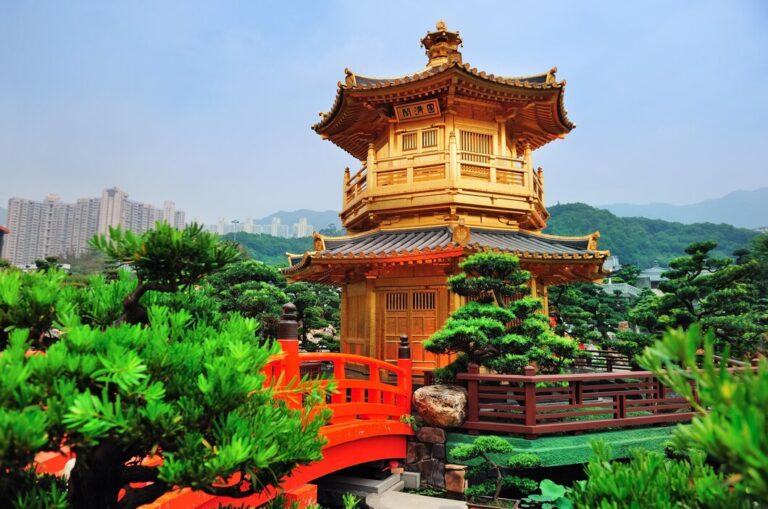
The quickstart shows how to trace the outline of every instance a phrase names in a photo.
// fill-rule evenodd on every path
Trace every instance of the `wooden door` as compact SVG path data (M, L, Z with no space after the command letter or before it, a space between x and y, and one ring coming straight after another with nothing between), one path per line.
M383 336L381 358L389 362L396 362L401 334L405 334L409 336L414 369L418 371L429 371L440 365L436 356L424 349L423 344L442 324L440 320L441 313L440 292L436 289L407 289L387 290L383 292Z

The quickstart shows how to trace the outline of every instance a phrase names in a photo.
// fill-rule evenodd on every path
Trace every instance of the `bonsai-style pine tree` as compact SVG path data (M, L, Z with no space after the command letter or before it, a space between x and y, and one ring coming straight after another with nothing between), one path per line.
M517 496L524 496L534 492L537 488L536 482L527 478L509 474L508 470L517 471L539 467L541 463L539 456L528 453L522 453L512 454L514 450L511 444L499 436L484 436L476 438L471 444L462 444L455 447L450 451L451 460L469 465L468 473L470 480L470 487L465 491L465 495L471 500L479 501L486 498L498 503L502 488L506 488ZM506 462L500 463L498 457L506 457ZM505 504L499 507L507 507Z
M461 353L451 369L458 369L470 362L483 365L499 373L520 373L527 364L535 363L542 372L558 372L571 363L579 351L575 340L556 335L550 327L548 318L542 313L542 303L540 299L530 296L530 289L527 284L531 277L530 273L520 268L518 258L511 254L490 252L473 254L460 264L462 273L449 278L448 283L452 291L465 297L470 301L449 317L443 328L432 335L424 346L433 353Z
M558 330L584 342L590 342L601 345L610 338L609 333L616 334L620 322L628 320L629 309L636 299L619 295L610 295L604 292L602 288L592 283L577 283L559 286L550 293L550 310L555 310L559 319Z
M282 307L289 299L285 292L286 280L278 269L255 260L243 260L231 264L222 270L206 278L206 282L211 286L211 293L213 298L220 302L222 310L226 312L238 312L244 316L256 318L261 323L260 334L266 338L276 338L277 328Z
M704 330L712 330L717 340L716 345L721 349L730 345L731 352L738 356L747 356L765 348L765 336L768 332L768 316L758 305L754 279L758 262L752 261L742 264L736 264L730 259L713 257L710 252L718 245L713 241L692 243L685 249L686 255L670 261L670 270L662 274L669 279L661 282L659 287L664 293L661 297L643 299L631 313L636 322L659 334L670 328L686 327L699 322Z
M9 303L34 300L27 288L56 289L50 317L43 323L14 315L7 345L0 352L0 507L100 509L134 508L152 501L174 487L189 487L216 495L242 497L259 492L291 471L297 465L319 460L324 439L317 434L329 414L304 408L290 408L266 381L262 370L279 345L254 341L257 321L235 314L211 315L184 308L184 302L199 302L195 282L233 258L231 249L195 226L180 232L166 227L134 237L118 233L97 242L113 258L129 262L136 268L136 279L123 273L117 281L93 280L87 288L65 287L62 273L55 269L23 275L10 269L0 271L0 308L7 309ZM67 484L33 474L34 456L41 451L60 451L67 447L77 457ZM38 328L55 327L44 354L29 355L34 338L27 322ZM325 389L297 382L292 390L303 392L306 405L325 399ZM125 316L145 315L140 323L129 323ZM157 305L169 296L184 296L170 300L172 306ZM38 296L51 297L41 290Z
M95 237L91 240L91 246L103 252L112 262L132 268L138 278L136 288L122 300L125 310L120 320L129 323L146 323L148 312L140 300L148 291L175 292L190 290L208 274L221 269L242 257L235 244L219 241L216 235L206 235L202 226L194 223L181 230L175 229L166 223L158 222L153 230L149 230L141 236L120 228L110 228L109 236L103 235Z

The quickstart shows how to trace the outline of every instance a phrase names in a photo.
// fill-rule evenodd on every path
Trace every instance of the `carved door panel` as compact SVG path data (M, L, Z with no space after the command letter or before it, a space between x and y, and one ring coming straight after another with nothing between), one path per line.
M423 344L442 323L438 323L438 291L433 289L401 289L384 292L383 340L381 356L384 360L396 363L400 336L404 334L409 336L414 369L418 371L431 370L438 366L436 356L425 350Z
M403 334L408 334L409 297L410 297L409 291L388 291L384 293L384 309L383 350L380 355L385 361L396 362L399 343L399 337Z

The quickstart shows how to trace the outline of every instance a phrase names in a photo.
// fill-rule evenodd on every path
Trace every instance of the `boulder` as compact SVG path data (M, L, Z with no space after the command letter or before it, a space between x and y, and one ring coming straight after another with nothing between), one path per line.
M460 427L466 419L467 391L462 387L443 385L432 385L419 388L414 393L414 405L419 414L427 424L434 427L445 428Z

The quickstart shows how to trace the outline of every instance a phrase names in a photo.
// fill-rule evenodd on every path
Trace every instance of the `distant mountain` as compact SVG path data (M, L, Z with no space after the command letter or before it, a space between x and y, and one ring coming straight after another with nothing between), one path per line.
M700 223L687 225L675 222L637 217L618 217L609 211L600 209L581 203L552 205L548 209L551 215L545 232L560 235L584 235L599 229L601 236L598 243L600 249L610 250L612 254L619 256L620 262L625 264L629 263L638 265L642 268L650 267L656 262L666 265L672 258L684 255L684 248L689 244L697 241L714 240L719 243L716 252L719 256L730 256L736 250L747 246L758 232L725 224Z
M293 211L279 211L260 219L254 220L255 224L267 224L271 223L273 217L279 217L282 224L292 225L298 222L300 218L306 217L309 224L313 226L315 230L319 230L327 228L331 224L337 228L341 227L339 216L339 212L334 210L317 211L304 209Z
M0 208L0 225L7 225L7 210L1 207Z
M724 223L751 229L768 226L768 186L751 191L735 191L720 198L708 200L688 205L673 205L664 203L634 204L618 203L598 206L620 217L643 217L653 219L660 219L688 224L697 223Z

